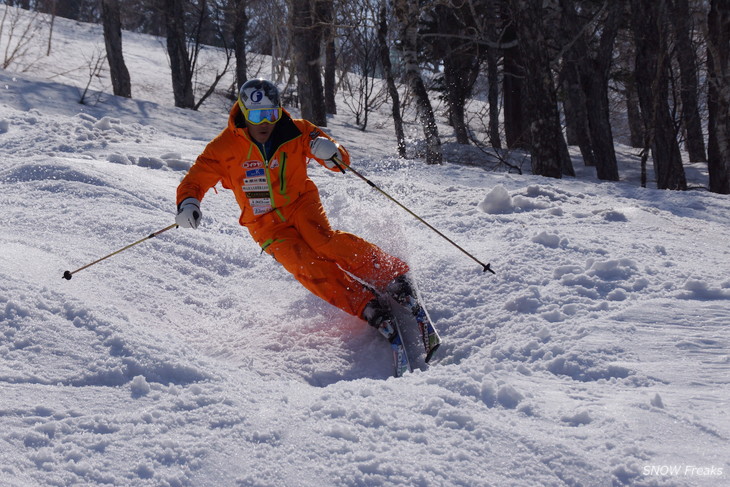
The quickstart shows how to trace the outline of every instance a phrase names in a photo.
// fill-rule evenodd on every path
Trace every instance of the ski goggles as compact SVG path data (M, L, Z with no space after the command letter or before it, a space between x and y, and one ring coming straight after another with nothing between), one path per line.
M277 122L281 118L282 112L282 107L254 109L248 109L243 106L241 106L244 116L248 122L254 125L259 125L264 123L268 123L272 124Z

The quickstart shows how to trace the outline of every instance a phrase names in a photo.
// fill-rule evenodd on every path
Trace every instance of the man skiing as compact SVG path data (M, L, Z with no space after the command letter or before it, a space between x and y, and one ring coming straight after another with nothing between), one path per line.
M357 279L367 283L380 293L388 292L396 298L413 292L405 275L409 269L405 262L386 253L372 243L352 234L332 229L322 206L317 188L307 174L308 159L313 158L330 170L340 171L337 160L349 165L349 153L319 128L307 120L295 119L282 107L278 90L274 84L266 80L252 79L240 88L238 99L230 111L227 127L208 144L177 188L178 213L175 221L180 227L197 229L202 215L200 204L207 191L219 182L226 188L232 190L241 209L239 223L247 228L254 240L311 292L349 314L363 318L392 342L396 335L390 311L381 304L372 290L360 283Z

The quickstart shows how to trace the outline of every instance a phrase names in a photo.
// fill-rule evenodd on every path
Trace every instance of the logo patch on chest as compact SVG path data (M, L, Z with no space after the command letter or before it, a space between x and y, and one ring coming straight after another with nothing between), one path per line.
M241 164L242 168L247 169L263 168L263 163L262 161L254 160L249 160L242 163Z

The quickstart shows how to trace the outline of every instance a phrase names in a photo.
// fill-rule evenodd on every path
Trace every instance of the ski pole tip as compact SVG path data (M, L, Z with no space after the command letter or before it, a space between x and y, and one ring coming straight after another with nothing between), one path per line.
M69 270L65 271L62 277L67 280L71 280L72 276L72 274Z
M489 272L495 275L497 274L492 270L490 262L489 264L483 265L483 272Z

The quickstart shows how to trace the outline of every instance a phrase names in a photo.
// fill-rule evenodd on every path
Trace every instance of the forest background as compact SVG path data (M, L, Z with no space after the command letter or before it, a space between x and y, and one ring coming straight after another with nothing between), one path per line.
M689 190L683 163L707 162L709 191L730 195L730 7L723 0L551 0L539 2L520 0L7 0L0 3L39 13L29 23L13 9L5 9L0 24L2 69L28 71L37 60L29 54L29 45L43 37L51 51L55 16L104 25L105 50L87 61L90 81L107 73L114 95L135 96L123 55L123 30L165 37L175 106L197 110L214 91L225 91L233 100L238 87L252 76L249 59L256 55L271 56L271 72L266 74L282 87L285 105L298 107L303 117L326 127L328 114L336 114L335 93L342 92L359 128L367 131L369 113L386 105L391 106L399 156L409 157L403 123L406 107L413 107L424 133L415 155L434 165L442 163L443 138L482 149L486 164L521 172L510 156L515 150L528 152L532 174L558 178L575 173L567 146L578 146L585 165L594 167L599 180L618 181L620 177L614 146L616 140L641 150L642 186L647 186L646 163L652 162L658 189ZM211 48L223 53L222 63L201 63L201 53ZM446 135L438 130L440 117L454 130Z

